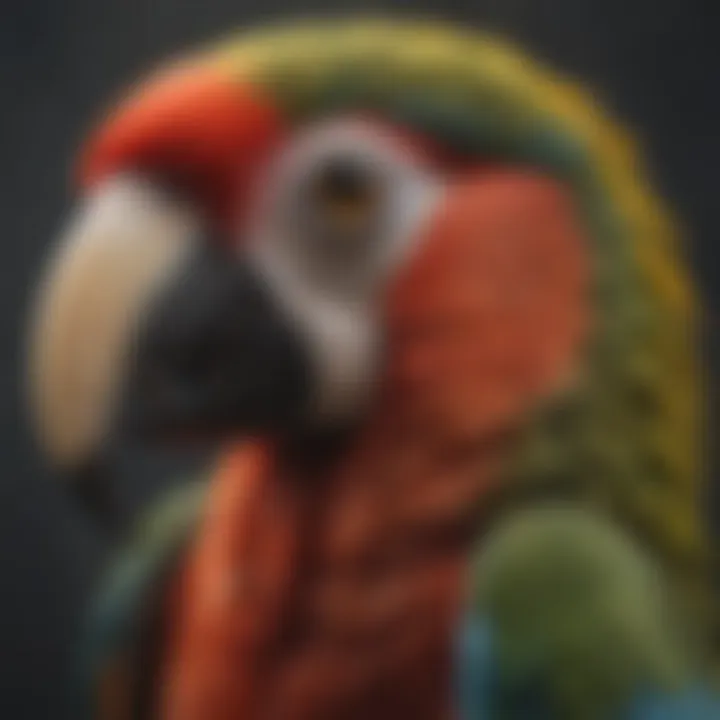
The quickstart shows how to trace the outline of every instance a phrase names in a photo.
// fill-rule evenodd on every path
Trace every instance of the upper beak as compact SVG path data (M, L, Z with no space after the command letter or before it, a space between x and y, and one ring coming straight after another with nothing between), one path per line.
M235 257L223 257L208 250L192 253L193 241L201 231L191 211L135 179L118 180L89 200L54 258L42 287L32 327L30 350L30 392L34 418L43 447L57 466L72 471L94 461L121 424L134 432L158 434L177 433L217 436L287 426L302 415L308 392L308 369L300 342L261 282Z

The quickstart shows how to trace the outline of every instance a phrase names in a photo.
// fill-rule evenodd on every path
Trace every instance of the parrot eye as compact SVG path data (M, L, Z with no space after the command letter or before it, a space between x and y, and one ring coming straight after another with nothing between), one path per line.
M432 209L439 192L440 180L399 143L376 128L351 119L326 120L303 129L279 152L263 182L250 244L267 272L284 276L283 285L296 284L310 294L356 301L375 291L413 241L418 226Z
M351 159L337 158L327 163L320 169L311 185L311 204L314 208L318 219L327 229L341 237L355 234L372 229L373 222L380 204L380 190L378 180L369 169Z
M301 198L300 218L302 225L303 249L314 262L324 265L327 272L342 272L350 267L358 268L364 258L369 259L382 231L382 220L385 192L379 171L366 159L344 155L323 158L319 166L313 169L308 178L305 191Z

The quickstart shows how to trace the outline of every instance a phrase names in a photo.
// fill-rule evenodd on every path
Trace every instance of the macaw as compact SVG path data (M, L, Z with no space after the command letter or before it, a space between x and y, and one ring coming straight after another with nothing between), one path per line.
M108 114L80 157L80 204L42 282L31 338L30 389L40 439L57 467L80 478L123 433L163 443L210 442L223 448L204 479L182 485L142 518L100 591L82 648L78 718L188 720L491 719L706 720L720 717L716 680L718 602L712 583L713 544L701 505L708 479L702 460L704 421L697 302L682 263L674 223L649 187L632 143L582 90L495 38L425 22L338 19L246 33L172 62L136 88Z

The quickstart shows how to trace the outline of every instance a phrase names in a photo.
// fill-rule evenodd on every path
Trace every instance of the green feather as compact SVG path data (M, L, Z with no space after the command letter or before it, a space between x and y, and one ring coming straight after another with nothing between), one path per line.
M668 600L662 571L629 537L602 515L577 508L556 505L516 512L483 540L477 568L476 609L481 617L489 618L494 634L500 676L507 687L543 686L557 719L608 718L642 687L677 688L690 676L691 652Z

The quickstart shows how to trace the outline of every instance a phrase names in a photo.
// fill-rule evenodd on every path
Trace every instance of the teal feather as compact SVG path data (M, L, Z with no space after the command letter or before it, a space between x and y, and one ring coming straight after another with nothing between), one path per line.
M206 486L200 482L193 482L174 490L143 516L129 542L123 548L100 585L99 591L92 601L81 643L77 701L79 718L95 718L96 695L103 674L115 658L138 643L145 628L143 621L150 607L155 601L167 575L196 523L205 498Z

